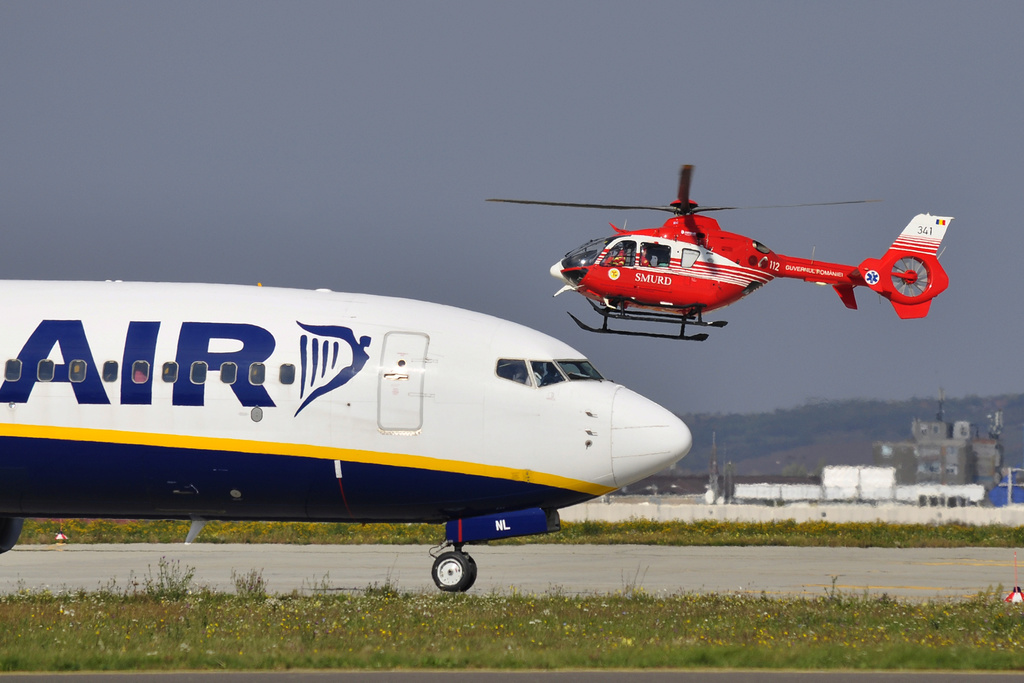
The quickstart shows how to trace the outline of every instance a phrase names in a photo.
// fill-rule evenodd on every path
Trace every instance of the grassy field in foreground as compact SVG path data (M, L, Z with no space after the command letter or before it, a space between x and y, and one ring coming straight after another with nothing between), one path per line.
M152 577L134 591L56 594L22 592L0 597L0 671L67 671L340 668L474 668L507 669L712 667L814 669L1012 670L1024 668L1024 624L1020 605L1008 605L994 592L956 603L912 603L826 592L817 599L782 599L747 596L685 594L657 599L637 590L604 597L505 595L400 594L386 587L368 588L362 595L264 595L258 574L235 579L239 594L183 591L187 571L162 567L163 577Z
M788 520L764 523L704 521L688 523L637 520L623 523L588 522L564 523L559 533L506 540L500 543L630 544L696 546L701 545L758 545L856 547L1024 547L1024 527L945 525L906 525L879 523L840 524L827 522L798 523ZM210 522L196 540L201 543L384 544L438 544L444 540L444 526L424 524L349 524L246 522ZM58 531L67 535L69 544L98 543L181 543L187 534L190 523L175 521L58 520L26 520L19 544L52 544Z
M389 585L368 587L358 594L337 594L315 585L302 594L268 595L260 572L234 576L234 593L217 593L193 584L194 569L163 559L157 569L121 588L113 583L96 592L18 592L0 596L0 671L87 671L196 669L393 668L746 668L920 670L1024 670L1024 606L1005 603L1001 588L958 602L919 603L826 590L815 599L719 594L682 594L657 598L629 585L616 595L579 597L564 595L401 593ZM1020 528L776 522L768 524L702 522L693 524L640 522L566 524L561 533L517 542L935 547L1024 545ZM437 525L211 523L199 539L214 543L438 543L444 531ZM58 529L69 535L71 543L182 542L188 523L30 520L21 540L51 544Z

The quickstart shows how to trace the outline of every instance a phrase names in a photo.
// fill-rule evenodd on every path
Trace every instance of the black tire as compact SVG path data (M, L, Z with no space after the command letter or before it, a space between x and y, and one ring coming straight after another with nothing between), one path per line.
M475 581L477 574L476 562L467 554L459 551L448 551L438 556L433 564L432 575L434 582L440 590L448 592L463 592L469 589Z

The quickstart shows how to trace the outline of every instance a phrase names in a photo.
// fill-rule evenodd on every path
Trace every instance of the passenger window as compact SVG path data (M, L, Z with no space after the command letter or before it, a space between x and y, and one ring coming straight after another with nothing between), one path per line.
M54 370L55 366L54 361L47 359L43 359L39 361L37 368L37 378L39 381L46 382L52 381L54 376Z
M279 378L281 384L289 385L294 383L295 379L295 366L292 364L281 364Z
M10 381L16 381L20 380L22 369L22 363L20 359L10 359L6 361L4 379Z
M164 363L162 367L162 380L166 383L173 383L177 381L178 375L178 363L171 361Z
M72 360L68 367L69 381L73 383L80 383L85 381L87 364L81 360Z
M667 245L648 243L644 243L642 246L641 266L666 268L670 265L671 247Z
M531 361L532 371L536 384L541 387L564 381L565 378L558 369L555 363L551 361Z
M681 257L681 267L686 268L690 268L700 256L700 252L692 249L683 249Z
M256 362L251 364L249 370L249 382L253 385L262 385L265 381L265 375L266 371L263 363Z
M193 384L203 384L206 380L208 367L206 362L202 361L196 361L191 365L190 374L190 379Z
M498 359L496 367L496 373L498 377L518 383L529 386L529 378L527 370L526 361L517 359Z
M119 367L117 361L105 361L102 367L102 380L105 382L113 382L117 380Z
M220 368L220 378L223 384L233 384L237 378L237 365L232 362L224 362Z
M134 362L132 366L132 381L137 384L145 384L149 379L150 369L150 365L148 361L140 360Z

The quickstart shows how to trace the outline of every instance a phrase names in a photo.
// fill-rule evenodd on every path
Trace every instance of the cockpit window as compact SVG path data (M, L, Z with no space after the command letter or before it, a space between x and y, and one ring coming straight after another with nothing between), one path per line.
M603 376L597 371L589 361L585 360L556 360L557 364L568 378L570 380L604 380Z
M526 385L530 385L526 362L527 361L518 359L498 359L496 367L496 373L498 377L522 384Z
M613 238L599 238L590 241L574 250L566 254L561 263L563 269L588 266L593 264L605 247Z
M601 265L615 267L627 267L633 265L636 248L636 243L631 240L623 240L616 243L610 248Z
M538 387L543 387L566 380L562 375L557 366L553 361L540 361L534 360L530 362L534 379Z
M543 387L567 380L604 380L603 376L598 372L588 360L582 359L549 361L549 360L498 359L496 366L496 375L501 378L531 387L531 374L534 386Z

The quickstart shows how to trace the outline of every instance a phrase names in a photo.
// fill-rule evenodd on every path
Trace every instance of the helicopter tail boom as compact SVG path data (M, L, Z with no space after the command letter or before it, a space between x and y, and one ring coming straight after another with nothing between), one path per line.
M929 311L931 300L948 287L948 277L938 261L938 250L952 217L934 216L927 214L918 214L907 226L881 259L867 259L860 264L858 271L865 285L890 301L900 318L924 318Z

